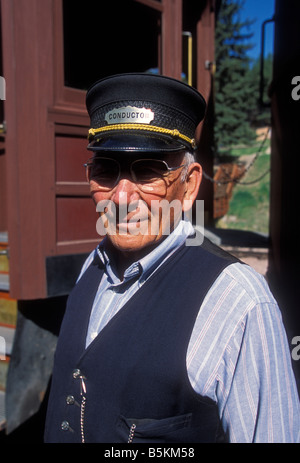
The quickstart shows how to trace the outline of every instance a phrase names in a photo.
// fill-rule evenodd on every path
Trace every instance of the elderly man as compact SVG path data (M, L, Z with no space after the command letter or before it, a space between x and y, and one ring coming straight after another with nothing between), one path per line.
M87 107L91 120L89 149L93 154L86 167L92 197L99 213L97 226L105 237L86 261L74 289L70 295L58 342L46 423L45 442L164 443L231 442L297 442L299 430L299 402L285 333L278 307L264 279L249 267L214 246L207 240L200 240L197 247L187 245L196 233L190 221L181 219L196 200L201 181L201 165L195 161L195 129L205 114L205 100L196 90L174 79L146 74L129 74L109 77L94 84L87 93ZM171 206L166 217L161 206L163 202Z

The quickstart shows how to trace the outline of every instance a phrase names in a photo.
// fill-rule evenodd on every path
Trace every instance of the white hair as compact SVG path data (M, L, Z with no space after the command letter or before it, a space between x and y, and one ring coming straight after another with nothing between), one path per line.
M182 169L181 176L181 180L182 182L186 181L187 177L188 170L190 165L195 162L195 155L192 153L188 151L185 154L182 162L184 163L184 168Z

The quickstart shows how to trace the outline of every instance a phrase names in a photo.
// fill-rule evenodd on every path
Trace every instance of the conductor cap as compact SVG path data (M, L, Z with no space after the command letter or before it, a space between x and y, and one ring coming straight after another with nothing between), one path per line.
M131 73L112 76L96 82L88 91L86 97L86 104L90 119L89 142L88 149L97 152L106 151L131 152L175 152L187 149L192 151L196 148L195 133L197 127L205 115L206 104L202 95L192 87L180 81L165 76L141 73Z

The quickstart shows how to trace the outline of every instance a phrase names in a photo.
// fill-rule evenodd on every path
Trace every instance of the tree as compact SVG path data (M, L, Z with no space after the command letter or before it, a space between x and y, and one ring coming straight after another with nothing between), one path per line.
M257 58L254 62L252 67L249 67L248 74L248 86L253 89L252 100L254 102L249 109L249 121L252 127L255 128L261 127L270 126L271 122L271 117L270 108L266 107L261 107L259 102L260 70L260 58ZM268 90L272 80L273 70L273 54L268 54L264 59L264 88L263 101L266 103L270 102L270 98L268 94Z
M249 124L249 115L253 110L254 101L252 85L248 75L249 65L249 59L246 52L253 46L249 42L253 34L242 32L247 28L253 23L249 20L242 22L239 17L239 13L244 3L244 0L223 0L221 6L216 26L215 46L216 52L215 99L215 139L217 147L247 142L253 139L255 135Z

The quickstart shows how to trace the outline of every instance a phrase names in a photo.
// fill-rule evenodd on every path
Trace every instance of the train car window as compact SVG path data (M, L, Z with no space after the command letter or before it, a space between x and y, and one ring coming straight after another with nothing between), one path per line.
M64 86L86 90L94 81L112 74L126 72L134 72L159 71L161 67L160 60L161 12L133 0L112 0L108 1L96 0L87 0L83 3L70 0L63 0L64 55Z

